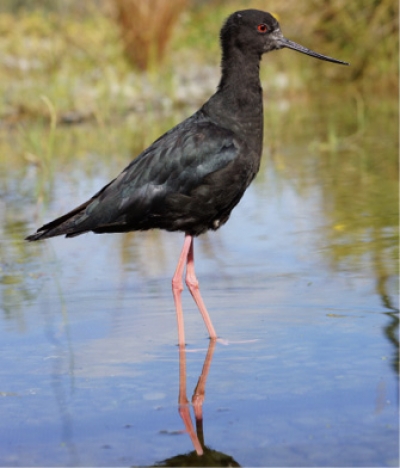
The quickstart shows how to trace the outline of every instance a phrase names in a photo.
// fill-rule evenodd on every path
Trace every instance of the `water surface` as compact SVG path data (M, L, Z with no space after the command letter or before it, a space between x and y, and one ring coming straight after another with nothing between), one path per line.
M77 466L188 465L193 457L199 466L225 464L248 466L398 466L397 158L395 148L396 123L392 113L371 102L364 123L359 122L356 102L345 104L328 104L310 101L299 114L278 114L283 126L273 126L271 114L266 116L266 142L261 172L224 228L196 239L195 256L202 293L221 341L210 351L206 330L188 292L183 293L186 334L186 394L190 401L209 349L202 428L198 425L198 439L206 445L204 457L199 460L177 409L183 363L177 344L176 321L170 283L183 241L183 234L155 232L102 236L89 234L68 240L61 238L31 245L22 240L37 227L84 201L121 170L125 163L103 162L96 152L86 155L83 162L55 163L52 178L43 184L40 166L3 167L1 173L2 221L0 279L1 398L0 459L1 466ZM87 129L91 132L101 141L102 129Z

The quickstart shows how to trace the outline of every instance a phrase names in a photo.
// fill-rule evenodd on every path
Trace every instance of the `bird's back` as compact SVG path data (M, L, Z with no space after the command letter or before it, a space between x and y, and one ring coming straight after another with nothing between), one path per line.
M258 169L254 164L257 159L246 143L231 130L218 125L201 109L158 139L127 166L121 174L80 207L72 212L44 226L43 230L47 237L63 234L74 236L90 230L97 233L120 232L158 228L173 231L180 230L196 236L209 229L216 229L227 220L233 207L237 204Z

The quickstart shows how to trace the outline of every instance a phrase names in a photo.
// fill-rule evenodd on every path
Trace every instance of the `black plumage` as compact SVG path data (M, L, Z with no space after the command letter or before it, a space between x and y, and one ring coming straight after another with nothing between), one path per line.
M271 50L287 47L321 59L339 63L345 63L313 52L284 38L275 18L268 13L256 10L247 10L234 13L227 20L222 28L220 36L222 51L222 75L217 91L197 112L162 136L130 163L120 175L104 187L89 200L65 215L43 226L34 234L27 237L30 242L60 235L71 237L90 231L97 233L123 232L158 228L170 231L184 231L187 239L173 282L175 301L180 301L181 280L177 279L187 265L187 283L197 303L199 297L197 280L191 285L188 269L194 271L189 265L193 260L193 250L192 237L218 228L225 223L259 169L263 140L263 109L262 90L259 75L259 66L262 55ZM210 321L208 326L211 338L216 336ZM203 303L202 313L205 320L209 319ZM182 344L183 328L178 340ZM179 327L179 310L176 302Z

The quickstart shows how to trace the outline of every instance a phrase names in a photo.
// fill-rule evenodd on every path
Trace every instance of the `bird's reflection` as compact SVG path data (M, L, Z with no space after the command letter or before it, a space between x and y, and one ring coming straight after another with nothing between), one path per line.
M236 467L240 466L232 457L221 452L211 449L205 445L204 440L202 407L204 400L206 383L216 343L216 339L210 339L208 350L205 359L204 364L192 397L191 406L187 397L186 378L186 353L185 346L179 346L179 386L178 407L180 416L193 445L194 450L187 453L174 456L156 464L156 466L172 466L177 467L182 466L209 466L218 467L216 466ZM193 424L190 411L190 406L193 407L195 422L195 427Z
M393 346L394 349L392 361L392 366L397 375L399 372L399 335L398 331L399 327L399 309L393 302L391 297L387 290L388 288L387 284L389 279L389 275L386 274L378 276L376 290L381 298L382 305L390 311L384 313L391 320L383 328L385 335Z

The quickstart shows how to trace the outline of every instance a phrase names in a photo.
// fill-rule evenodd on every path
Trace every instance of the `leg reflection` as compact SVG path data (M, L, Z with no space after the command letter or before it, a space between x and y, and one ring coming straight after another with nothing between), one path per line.
M209 467L228 466L235 467L240 466L231 456L210 448L205 445L203 429L203 416L202 407L204 400L206 383L210 368L212 359L216 344L217 339L210 339L210 343L201 373L192 397L192 403L196 424L194 427L192 420L190 410L190 404L187 397L186 374L186 352L184 344L179 347L179 395L178 399L179 409L179 413L189 436L194 447L194 451L188 453L180 454L156 463L156 466L181 467L193 466Z
M208 351L204 362L202 371L192 397L192 403L194 411L196 423L196 432L191 419L189 402L187 398L186 383L186 353L184 345L179 347L179 395L178 399L179 409L179 413L182 419L197 454L202 456L204 449L204 441L203 424L202 407L205 396L205 387L216 343L216 339L210 339Z

